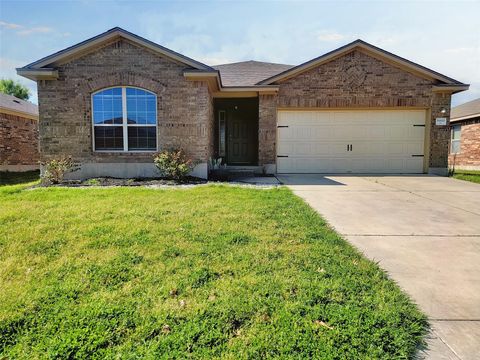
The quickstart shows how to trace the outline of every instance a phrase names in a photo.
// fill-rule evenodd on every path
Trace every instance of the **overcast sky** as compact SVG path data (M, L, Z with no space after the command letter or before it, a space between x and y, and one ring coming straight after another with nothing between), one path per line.
M16 78L29 87L33 94L32 101L37 101L35 82L16 76L15 69L114 27L118 26L193 58L211 65L252 59L290 64L298 64L359 38L460 81L471 84L470 90L453 96L453 106L480 97L480 1L336 1L332 2L318 1L232 1L226 2L194 1L78 1L12 1L0 0L0 77Z

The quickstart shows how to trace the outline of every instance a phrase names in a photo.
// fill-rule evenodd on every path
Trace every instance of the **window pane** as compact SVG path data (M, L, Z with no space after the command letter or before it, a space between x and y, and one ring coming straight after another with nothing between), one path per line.
M149 127L130 126L128 129L128 150L156 150L156 127Z
M94 124L121 124L122 112L122 88L118 87L104 90L97 93L93 95L92 111L94 115Z
M122 124L123 122L122 112L121 111L119 112L114 113L114 124Z
M127 110L130 112L136 112L137 109L136 104L136 98L134 97L128 96L127 99Z
M459 140L461 135L461 126L457 125L452 127L452 139L457 140Z
M96 111L103 111L103 107L102 98L100 96L96 95L93 98L93 107L95 110Z
M452 140L451 145L451 153L459 153L460 151L460 140Z
M156 96L153 94L144 90L133 88L127 88L127 112L128 124L155 125L157 121L156 116ZM142 147L143 145L136 144L137 147ZM145 147L149 147L147 144Z
M156 117L155 112L147 112L146 115L146 122L147 124L151 124L155 125L156 123Z
M94 123L97 124L102 124L103 122L103 112L94 112L93 119L94 119Z
M156 110L156 104L155 97L153 96L148 96L147 99L147 111L150 112L155 112Z
M121 126L113 126L109 127L99 126L95 126L94 130L95 142L95 150L123 150L123 131Z

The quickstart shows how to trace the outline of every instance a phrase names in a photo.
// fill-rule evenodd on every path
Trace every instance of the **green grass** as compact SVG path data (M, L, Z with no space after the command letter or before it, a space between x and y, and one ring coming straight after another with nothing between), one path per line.
M39 180L40 176L40 171L28 171L26 172L0 172L0 186L5 185L9 185L26 183L30 183Z
M45 188L25 190L19 185L0 187L0 358L35 359L39 358L102 359L245 358L402 359L411 357L425 332L426 319L377 265L365 259L327 226L317 214L285 188L263 190L224 186L204 186L186 190L133 188L83 189Z
M480 183L480 171L468 170L456 170L453 174L452 176L457 179L468 181L476 183Z

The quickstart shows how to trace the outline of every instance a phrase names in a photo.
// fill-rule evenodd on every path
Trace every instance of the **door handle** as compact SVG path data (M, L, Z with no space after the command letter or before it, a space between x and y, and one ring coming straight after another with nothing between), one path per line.
M349 144L347 144L347 153L349 150Z
M350 151L354 150L353 149L353 145L351 143L350 145Z

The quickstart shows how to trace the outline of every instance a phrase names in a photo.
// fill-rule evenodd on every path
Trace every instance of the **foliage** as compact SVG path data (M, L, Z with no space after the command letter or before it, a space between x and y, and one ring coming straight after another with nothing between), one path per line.
M42 164L44 167L44 173L42 177L43 184L58 184L64 181L64 176L68 173L76 171L79 169L78 164L72 160L71 156L60 156Z
M184 180L193 168L193 164L192 160L187 157L183 150L179 149L173 150L165 150L159 153L155 154L154 159L154 163L163 176L170 179L180 180Z
M30 92L29 89L17 81L15 81L11 79L0 79L0 93L11 95L23 100L28 100L30 96Z
M12 186L2 186L0 193L0 358L12 359L63 358L80 359L235 358L410 359L425 331L426 319L378 266L364 258L329 227L311 208L285 188L263 190L228 186L204 186L186 190L135 188L37 188L33 190L21 190Z
M211 158L213 157L209 158L209 168L212 170L217 170L223 168L221 167L225 167L225 165L222 165L223 160L220 156L220 158Z

